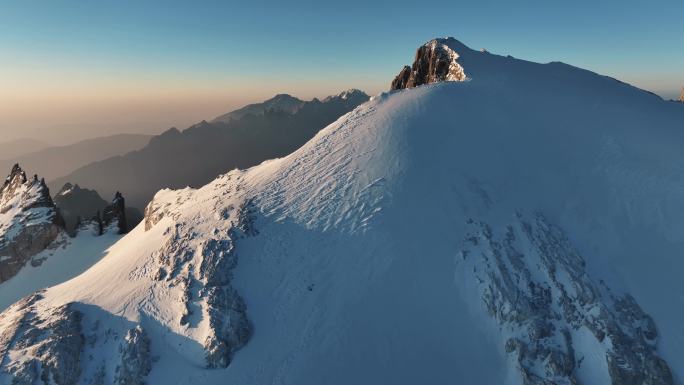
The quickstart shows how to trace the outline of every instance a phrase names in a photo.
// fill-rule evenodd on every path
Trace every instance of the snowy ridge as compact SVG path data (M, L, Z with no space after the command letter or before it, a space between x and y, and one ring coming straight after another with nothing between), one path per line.
M0 315L0 383L11 383L13 378L52 376L50 383L248 384L403 383L543 384L547 383L682 384L684 348L684 298L678 297L684 224L681 218L684 165L682 157L684 111L676 105L620 82L560 63L539 64L472 50L451 39L445 43L457 54L471 81L436 83L379 95L333 123L296 152L244 171L235 170L198 189L161 190L146 209L145 221L110 248L107 255L83 275L18 303ZM48 361L46 351L59 358L59 364Z

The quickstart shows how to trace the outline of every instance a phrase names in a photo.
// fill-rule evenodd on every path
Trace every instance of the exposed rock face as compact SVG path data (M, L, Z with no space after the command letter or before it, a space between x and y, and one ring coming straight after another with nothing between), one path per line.
M62 217L50 196L49 190L44 181L36 176L29 179L19 166L15 165L0 190L0 283L5 281L12 277L34 256L47 248L63 233L64 225ZM32 264L37 265L43 261L35 260Z
M682 89L682 92L679 99L680 102L684 103L684 86Z
M448 39L435 39L418 48L412 67L405 66L391 83L391 90L395 90L415 87L420 85L444 81L462 81L466 79L466 75L463 68L457 61L459 55L455 51L445 44Z
M229 365L235 352L247 343L253 331L247 317L246 306L242 298L231 285L232 271L237 265L237 257L235 253L235 242L241 238L258 234L253 226L252 205L247 201L241 205L236 214L237 221L225 234L218 233L201 244L198 250L202 259L197 269L187 268L194 256L187 239L176 236L171 237L169 242L157 253L160 268L154 275L154 279L166 281L183 288L184 313L180 315L179 324L192 326L192 319L200 316L191 309L203 308L208 318L209 332L203 344L205 352L205 363L208 368L224 368ZM164 213L163 207L156 207L153 200L145 211L152 216L145 221L148 229L169 213Z
M114 198L111 203L104 209L103 214L103 220L105 227L107 227L113 224L116 224L119 234L123 234L128 231L128 227L126 215L125 201L121 193L117 191Z
M91 313L88 317L73 303L46 309L37 309L42 295L37 293L22 300L0 315L0 383L16 385L36 385L40 384L73 385L81 383L102 385L111 383L119 385L142 385L151 368L150 340L142 327L136 326L124 331L120 321L110 323L111 317L106 316L102 319ZM102 351L116 349L119 360L109 364L101 358ZM23 358L19 360L4 360L10 355Z
M142 327L138 326L127 331L124 341L119 349L121 361L117 368L115 380L116 385L142 385L146 382L144 380L151 368L150 341Z
M461 255L467 271L474 272L486 312L499 324L506 340L505 349L515 363L525 385L578 384L578 374L584 365L593 365L591 355L598 349L603 352L611 383L615 385L672 385L673 378L667 363L656 354L657 331L653 321L628 294L619 294L612 291L601 281L595 283L586 272L584 259L579 255L561 229L551 225L540 214L529 221L518 215L517 220L497 234L485 223L471 223L474 230L467 238ZM593 338L594 350L587 348L589 337Z
M77 385L81 372L80 363L84 340L81 330L81 322L82 314L69 305L62 306L38 313L32 307L36 300L40 299L40 294L26 298L12 308L19 312L3 313L0 323L4 329L3 335L0 339L0 379L7 375L13 384L32 385L39 383L61 385ZM9 353L25 358L21 360L13 360L3 364L4 359Z

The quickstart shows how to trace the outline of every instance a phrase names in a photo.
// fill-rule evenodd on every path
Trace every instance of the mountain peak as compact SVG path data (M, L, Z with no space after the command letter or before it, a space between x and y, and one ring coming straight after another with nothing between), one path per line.
M285 93L280 93L278 94L271 98L266 101L288 100L301 101L300 99L289 94Z
M364 92L358 89L352 88L335 95L331 95L323 99L323 102L329 102L336 99L356 101L364 101L369 99L369 96Z
M0 284L12 277L35 255L43 250L61 234L63 227L63 220L55 206L44 180L35 174L29 182L23 169L17 164L15 164L0 191L0 256ZM31 264L40 264L42 260L35 260Z
M443 81L462 81L466 79L466 74L464 69L458 61L461 55L457 52L473 51L455 38L439 38L431 40L419 47L416 53L413 65L404 67L391 83L391 90L411 88L421 85Z
M257 116L262 115L267 111L273 111L284 112L290 114L297 112L305 102L302 100L286 93L280 93L260 103L254 103L215 118L212 122L222 122L226 123L232 120L239 120L248 115L253 115Z
M27 180L26 174L23 170L18 163L15 163L12 168L7 178L6 177L5 185L7 185L11 183L18 178L21 181L18 183L25 183Z
M65 195L72 194L81 190L81 187L77 184L73 184L69 182L68 182L63 185L63 186L56 195Z
M367 97L367 94L361 90L355 88L351 88L349 89L344 91L339 94L340 97L345 98L351 95L366 95Z
M128 231L128 227L126 215L125 200L121 193L117 190L112 201L108 206L106 206L103 212L103 221L106 226L108 226L115 223L118 229L118 234L123 234Z

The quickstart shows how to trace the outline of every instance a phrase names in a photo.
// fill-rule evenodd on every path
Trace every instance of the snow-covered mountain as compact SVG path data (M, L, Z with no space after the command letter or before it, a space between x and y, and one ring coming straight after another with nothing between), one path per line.
M215 118L212 122L221 122L226 123L231 121L229 120L238 120L250 114L255 116L262 115L268 111L273 111L284 112L289 114L293 114L303 106L305 102L302 100L288 94L277 94L274 97L260 103L254 103L222 115Z
M19 165L15 165L0 190L0 311L23 297L36 291L68 280L85 271L102 257L105 250L120 238L127 230L127 210L122 196L118 193L110 204L105 203L80 218L70 226L65 225L65 216L74 221L81 209L90 205L94 197L100 199L96 192L71 185L66 186L52 199L44 180L36 175L29 179Z
M294 153L243 171L235 170L198 189L161 190L146 209L144 222L109 249L106 256L80 277L22 299L0 316L0 383L101 384L447 384L682 384L684 373L684 297L681 293L684 194L684 108L624 83L561 63L540 64L473 50L453 39L438 39L423 46L416 60L400 90L381 94L335 121ZM464 76L444 77L458 67Z

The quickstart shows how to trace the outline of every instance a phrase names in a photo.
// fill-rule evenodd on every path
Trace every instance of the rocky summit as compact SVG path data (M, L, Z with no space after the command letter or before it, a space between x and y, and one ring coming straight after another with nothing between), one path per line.
M44 250L63 234L64 222L50 195L49 190L44 181L35 175L29 179L19 165L15 164L0 190L0 283L5 281L12 277L30 260L33 265L41 264L41 259L31 260L33 256Z
M106 226L110 226L115 225L119 234L125 234L128 230L126 214L125 200L121 193L117 191L115 194L114 198L110 204L106 206L103 212L103 221Z
M446 39L435 39L418 48L415 57L413 65L404 67L391 83L391 90L411 88L421 85L443 81L462 81L466 79L466 74L461 66L458 62L459 54L446 43L459 43L453 38Z

